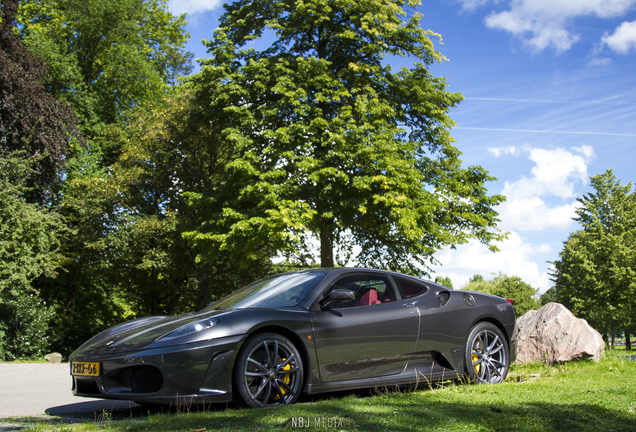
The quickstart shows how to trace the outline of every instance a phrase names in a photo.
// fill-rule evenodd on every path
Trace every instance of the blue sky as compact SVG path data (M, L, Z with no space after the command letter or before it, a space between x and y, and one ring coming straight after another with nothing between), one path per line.
M448 60L431 67L433 75L446 77L449 91L462 93L465 99L450 115L457 125L452 131L465 165L481 165L499 180L488 185L489 194L504 194L509 200L499 208L502 229L510 233L508 239L499 245L500 252L494 254L478 243L463 245L454 250L443 250L436 256L442 265L435 268L438 274L450 277L455 288L461 288L474 273L489 278L499 273L518 276L542 292L550 287L549 262L556 260L569 233L579 228L573 220L577 198L590 191L589 177L611 168L623 185L633 181L636 156L636 0L424 0L418 9L423 15L422 26L441 35L442 41L435 40L437 48ZM222 11L221 2L214 0L169 0L169 7L173 13L187 12L191 37L188 48L198 58L207 56L201 39L210 39Z

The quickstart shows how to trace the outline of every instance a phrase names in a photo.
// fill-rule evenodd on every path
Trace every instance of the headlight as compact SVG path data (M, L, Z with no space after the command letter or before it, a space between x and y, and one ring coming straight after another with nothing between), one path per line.
M206 319L190 323L158 339L159 340L168 340L194 333L202 331L213 327L219 324L219 320L215 318L208 318Z

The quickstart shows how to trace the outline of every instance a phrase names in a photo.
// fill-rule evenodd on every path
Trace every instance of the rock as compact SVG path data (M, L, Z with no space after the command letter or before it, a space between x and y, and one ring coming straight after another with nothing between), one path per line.
M580 359L592 359L599 362L604 353L604 342L600 333L591 327L586 320L577 318L564 306L558 303L549 303L538 310L529 311L517 320L518 334L516 363L528 363L539 361L548 363L565 362Z
M50 353L44 356L45 360L49 361L48 362L56 364L61 363L62 359L62 355L58 353L54 352L56 353Z

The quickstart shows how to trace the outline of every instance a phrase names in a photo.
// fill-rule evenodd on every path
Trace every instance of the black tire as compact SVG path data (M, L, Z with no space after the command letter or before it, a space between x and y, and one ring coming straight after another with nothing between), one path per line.
M302 359L296 347L284 336L274 333L262 333L249 338L242 346L237 356L233 374L233 383L238 401L250 407L271 407L296 402L302 391L304 375Z
M510 364L510 357L508 343L501 330L493 324L486 322L481 322L472 327L469 333L465 350L465 368L470 380L476 383L484 383L493 384L503 382L507 375Z

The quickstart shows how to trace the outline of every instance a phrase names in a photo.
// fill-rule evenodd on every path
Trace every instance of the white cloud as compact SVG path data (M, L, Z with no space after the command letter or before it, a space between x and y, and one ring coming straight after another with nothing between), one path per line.
M541 231L549 229L568 229L573 222L573 219L576 215L575 211L578 204L574 202L561 205L552 205L542 199L537 197L532 198L518 199L510 199L498 207L499 215L502 221L501 228L505 230L516 229L520 231Z
M612 59L605 57L593 57L588 61L587 65L593 67L604 67L608 66L612 64Z
M630 22L623 22L620 26L616 28L613 34L606 33L602 38L602 44L606 45L611 49L622 54L628 54L631 49L636 49L636 21Z
M449 277L456 289L468 284L471 275L480 274L487 280L500 273L511 276L517 276L543 293L552 286L546 263L555 252L553 243L557 232L564 238L572 223L577 205L576 196L580 195L579 189L589 182L587 166L596 155L590 146L548 149L510 146L490 148L489 152L496 157L526 157L534 163L528 174L506 183L501 193L507 196L507 201L497 208L501 220L500 229L509 232L508 238L496 244L500 251L495 253L475 240L454 249L448 248L435 255L441 264L432 268L440 275ZM521 232L532 232L532 238L523 238Z
M550 246L545 244L534 246L528 243L516 233L512 232L506 240L497 244L501 251L495 253L491 252L487 247L476 241L472 241L467 244L459 246L455 250L447 249L441 252L436 257L442 265L435 268L437 274L449 277L457 290L467 284L473 275L480 274L486 279L490 279L500 273L510 276L517 276L541 292L545 292L551 285L549 276L546 272L542 272L537 264L533 259L536 254L550 253L552 250Z
M520 153L521 149L517 147L513 146L508 146L510 147L500 147L488 148L488 151L493 154L496 158L506 155L516 156Z
M462 4L462 8L465 10L470 11L474 10L489 3L490 0L457 0L458 2Z
M508 199L497 208L501 221L501 228L505 230L530 231L540 231L548 229L567 229L572 223L577 203L574 198L576 186L587 184L588 178L587 165L594 156L593 148L586 146L569 149L562 148L548 149L535 148L524 149L530 160L535 163L531 171L531 176L523 176L514 181L505 183L502 193ZM489 149L494 155L503 154L495 149Z
M505 30L522 39L525 45L536 51L541 51L551 46L558 52L566 51L575 43L579 40L579 36L565 29L565 18L561 17L540 16L525 15L522 13L514 11L504 11L506 12L493 13L486 17L485 22L488 27Z
M563 198L573 197L575 184L588 182L587 164L595 155L592 146L573 147L569 150L564 148L545 149L539 148L522 148L511 146L513 147L497 147L488 149L496 158L507 155L516 156L527 153L530 160L534 162L534 166L531 170L532 177L524 176L513 182L506 182L502 193L507 196L525 198L546 195L551 195Z
M584 183L588 181L587 164L594 155L593 149L589 146L577 148L573 148L572 151L561 148L551 149L532 149L530 152L530 159L535 162L535 166L532 168L533 180L543 188L543 194L550 194L564 198L572 197L574 193L574 182L580 182Z
M210 11L218 8L222 6L224 2L223 0L169 0L168 7L171 13L179 15L178 14L186 13L190 15Z
M485 18L485 22L488 27L507 31L520 38L524 44L533 50L540 51L550 47L559 52L567 50L581 38L573 29L573 21L580 17L610 18L622 16L636 5L636 0L506 0L508 10L498 11L493 11ZM462 4L464 10L474 10L489 3L497 4L501 2L496 0L459 0Z

